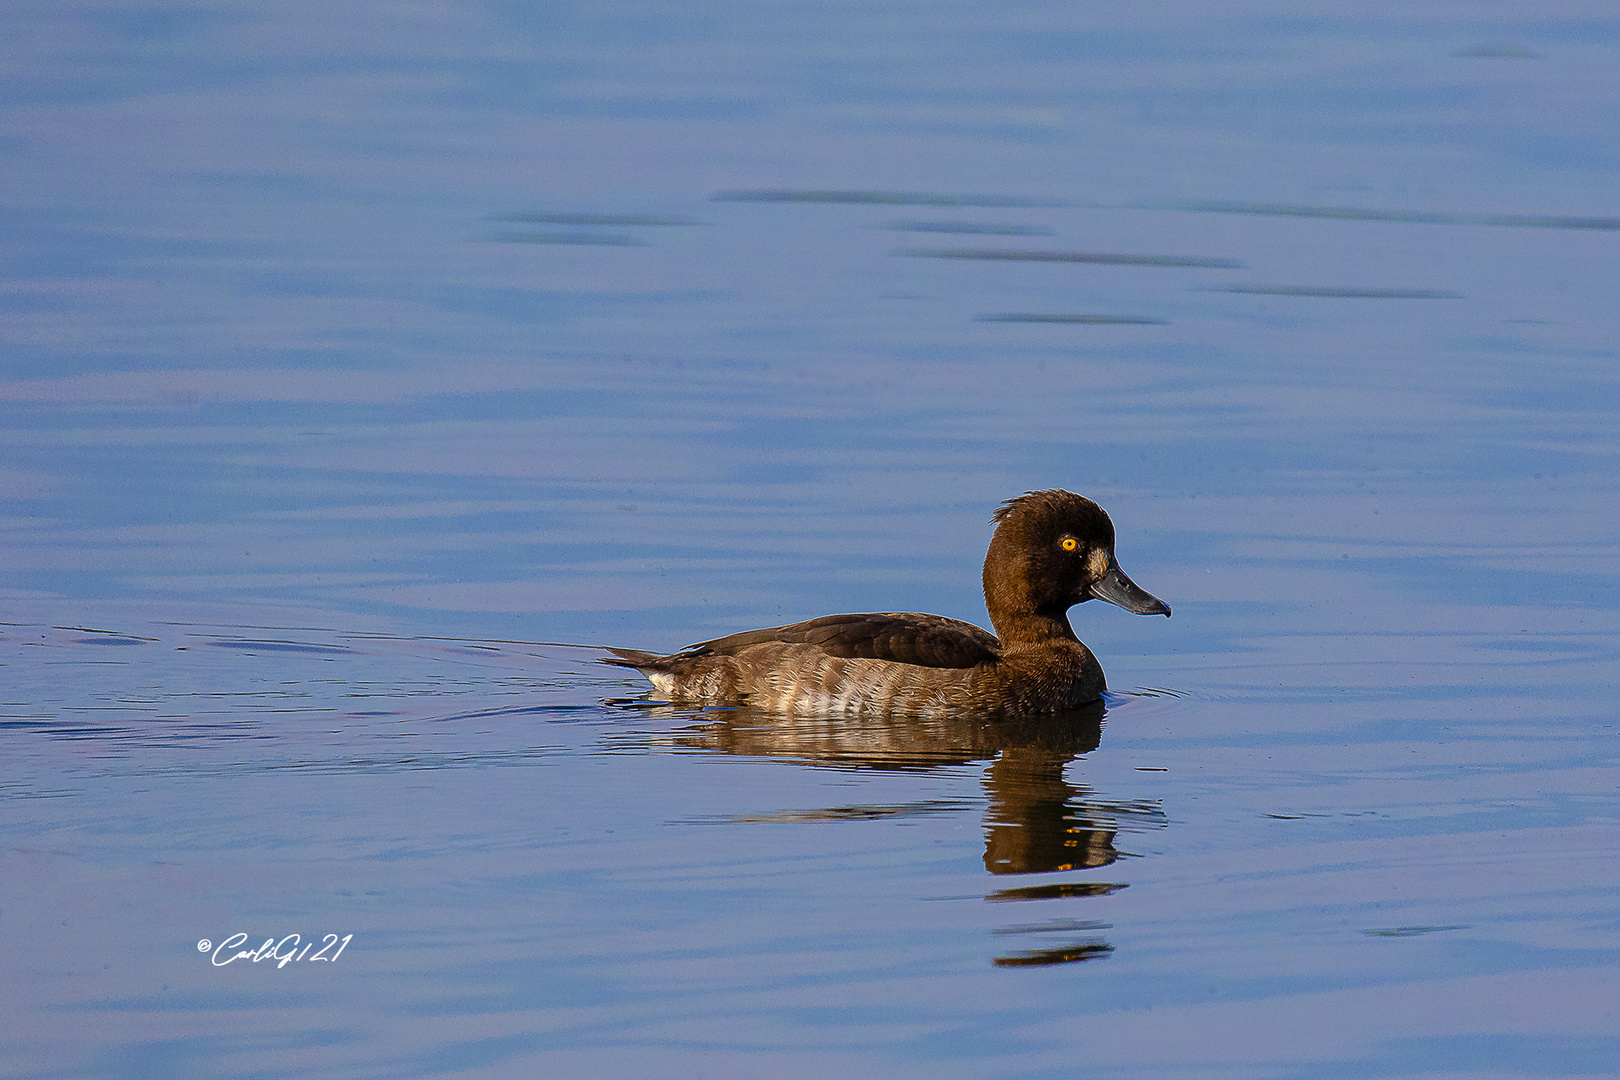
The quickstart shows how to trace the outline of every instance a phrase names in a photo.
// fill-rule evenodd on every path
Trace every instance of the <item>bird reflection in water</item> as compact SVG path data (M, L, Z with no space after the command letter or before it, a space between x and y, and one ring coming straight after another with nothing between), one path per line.
M1102 701L1073 712L1014 720L938 719L876 716L855 720L786 716L731 709L699 712L655 706L649 712L701 721L657 739L670 745L725 754L796 759L811 764L841 768L917 771L989 761L982 782L988 801L984 816L984 866L993 876L1093 870L1113 863L1123 855L1114 843L1120 828L1161 828L1167 822L1157 802L1109 802L1064 778L1066 764L1099 747L1105 711ZM1068 919L999 929L998 934L1054 935L1053 946L995 957L996 966L1019 967L1073 962L1107 956L1113 948L1094 934L1107 924ZM726 818L730 821L794 823L910 816L965 810L972 804L957 800L934 800L893 806L851 805ZM994 890L985 899L996 902L1067 899L1105 895L1127 887L1119 882L1068 881Z

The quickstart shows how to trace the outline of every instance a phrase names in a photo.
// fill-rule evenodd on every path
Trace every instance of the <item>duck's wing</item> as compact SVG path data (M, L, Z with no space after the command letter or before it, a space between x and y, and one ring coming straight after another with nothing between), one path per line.
M748 646L773 643L811 645L833 657L872 659L937 668L969 668L998 659L1001 651L997 637L975 625L935 615L914 613L864 613L826 616L786 626L749 631L689 646L681 655L706 654L734 655Z

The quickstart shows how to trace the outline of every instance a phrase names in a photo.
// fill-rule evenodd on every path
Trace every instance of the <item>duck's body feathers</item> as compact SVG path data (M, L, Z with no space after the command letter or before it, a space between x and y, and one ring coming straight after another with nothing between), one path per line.
M791 625L749 631L693 645L669 657L617 648L607 663L637 668L674 701L741 704L772 711L822 715L845 715L867 711L902 712L915 715L952 714L968 709L978 676L995 666L1001 647L995 636L972 624L935 615L916 613L860 613L827 616Z

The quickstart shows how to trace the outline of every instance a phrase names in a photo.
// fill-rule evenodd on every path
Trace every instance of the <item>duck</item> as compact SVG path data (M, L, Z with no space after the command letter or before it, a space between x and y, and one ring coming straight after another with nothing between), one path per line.
M1120 568L1115 556L1115 530L1109 515L1093 500L1060 488L1026 492L1001 504L989 520L995 526L983 567L984 598L994 634L970 623L933 614L884 612L829 615L783 626L752 630L695 644L667 656L628 648L609 648L603 663L639 670L672 705L737 708L800 716L834 718L873 714L942 718L1031 716L1072 711L1099 701L1107 683L1099 661L1074 633L1066 613L1073 606L1097 598L1139 615L1171 615L1171 606L1136 585Z

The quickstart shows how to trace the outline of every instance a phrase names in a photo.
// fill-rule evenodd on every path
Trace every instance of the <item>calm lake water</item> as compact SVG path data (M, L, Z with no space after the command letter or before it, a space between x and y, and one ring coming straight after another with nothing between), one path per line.
M167 4L7 4L0 40L0 1029L5 1073L20 1077L1520 1077L1613 1075L1620 1061L1620 303L1620 19L1610 6L1066 5ZM1049 485L1087 493L1113 513L1123 568L1176 610L1169 622L1091 603L1072 615L1111 679L1106 709L1056 722L812 721L662 707L634 674L594 663L603 644L655 649L837 611L924 610L984 623L978 572L998 502Z

